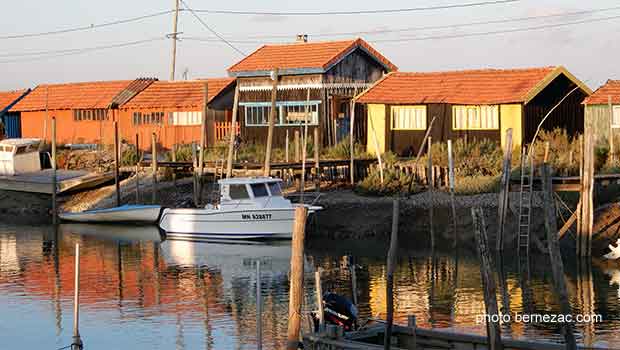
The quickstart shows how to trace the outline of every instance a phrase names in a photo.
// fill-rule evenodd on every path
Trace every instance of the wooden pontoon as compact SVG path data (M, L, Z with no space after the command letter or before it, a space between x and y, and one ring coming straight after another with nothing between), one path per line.
M6 190L24 192L48 194L52 194L53 169L46 169L41 171L29 173L25 173L12 176L0 176L0 190ZM96 187L113 179L113 175L111 172L103 173L90 173L86 171L68 170L57 170L58 193L79 191Z

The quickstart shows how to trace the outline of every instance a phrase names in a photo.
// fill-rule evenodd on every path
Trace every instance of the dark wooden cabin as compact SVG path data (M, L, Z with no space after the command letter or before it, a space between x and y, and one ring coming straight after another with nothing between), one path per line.
M277 104L278 110L274 138L274 147L284 147L287 132L292 141L295 130L301 130L307 104L311 115L308 135L312 135L314 127L320 129L319 137L323 146L333 145L349 135L350 103L352 97L369 87L374 82L382 78L384 74L398 69L394 65L362 39L355 40L322 42L310 42L302 41L290 44L264 45L242 60L228 69L229 76L236 77L240 88L239 109L239 116L242 137L245 142L257 144L265 143L267 137L269 113L271 108L272 72L278 70ZM365 143L366 135L365 123L356 126L355 135L359 142ZM363 113L364 106L358 105L356 113Z
M559 103L542 125L543 130L562 128L572 135L583 131L583 100L592 91L563 67L554 67L497 70L493 69L469 70L446 72L410 73L397 72L389 74L355 99L366 106L368 111L368 133L376 135L379 151L382 153L389 150L405 156L417 153L431 121L435 118L430 134L436 142L465 138L469 140L489 139L503 144L507 129L513 129L513 145L517 147L531 142L539 123L554 106ZM375 143L368 141L367 150L372 153L376 152Z

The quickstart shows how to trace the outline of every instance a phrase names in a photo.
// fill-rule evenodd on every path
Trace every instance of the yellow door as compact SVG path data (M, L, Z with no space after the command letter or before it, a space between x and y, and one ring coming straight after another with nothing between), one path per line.
M368 104L367 145L367 152L373 155L377 155L377 150L382 155L386 150L385 138L386 130L386 106L382 104Z
M519 104L512 104L510 105L501 105L500 108L501 142L502 149L506 148L505 147L505 141L506 131L512 127L512 141L513 149L520 148L522 140L522 106Z

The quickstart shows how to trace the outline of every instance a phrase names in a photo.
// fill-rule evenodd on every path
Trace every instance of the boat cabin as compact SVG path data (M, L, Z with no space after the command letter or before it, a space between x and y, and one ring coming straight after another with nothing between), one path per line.
M282 194L280 184L282 180L270 177L259 177L255 178L241 177L239 178L232 178L219 180L221 202L229 201L248 200L257 200L272 197L282 197Z
M32 172L36 172L41 170L41 165L39 151L40 139L27 139L17 138L15 139L7 139L0 141L0 175L9 175L9 176Z
M291 208L291 202L283 197L280 184L283 180L270 177L240 177L238 178L223 179L218 181L220 193L220 206L231 205L237 206L242 205L245 207L252 206L262 208Z

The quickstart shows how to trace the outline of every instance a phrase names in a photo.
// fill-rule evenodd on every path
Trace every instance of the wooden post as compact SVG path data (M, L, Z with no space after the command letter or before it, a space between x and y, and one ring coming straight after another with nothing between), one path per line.
M153 185L152 198L152 202L153 204L157 203L158 189L158 183L157 174L158 170L157 151L157 144L156 135L153 131L151 139L152 149L152 163L151 161L152 169Z
M289 131L290 130L286 129L285 150L285 162L288 163L289 161Z
M136 160L135 169L136 173L135 186L136 204L140 204L140 192L139 188L140 186L139 182L140 162L141 157L140 156L139 138L139 134L137 133L135 134L136 150Z
M305 181L306 163L307 148L308 128L308 120L310 116L309 112L310 94L310 89L307 89L307 96L305 109L304 120L304 132L302 146L302 159L301 182L301 203L304 203Z
M315 280L316 300L318 313L319 325L319 331L323 331L325 323L324 320L323 296L322 288L321 275L322 269L319 267L315 273Z
M171 159L173 163L176 163L177 159L176 155L177 151L177 145L175 144L172 145L171 154ZM176 187L176 179L177 181L176 172L176 167L175 165L172 169L172 176L173 186Z
M450 198L451 202L451 209L453 229L453 247L457 246L458 237L457 232L457 226L455 198L455 185L454 162L453 155L452 144L451 140L448 140L447 143L448 152L449 180Z
M197 147L195 142L193 142L192 145L192 151L193 169L192 174L193 172L193 198L194 204L197 208L198 204L198 194L197 173L197 163L198 165L197 156Z
M319 132L319 128L315 127L313 131L314 141L314 151L315 173L315 188L316 192L320 192L320 164L319 166L320 159L320 155Z
M239 84L237 81L235 89L233 103L232 120L231 125L229 133L230 134L229 141L229 145L227 161L226 173L226 177L228 178L232 177L232 166L233 162L234 146L237 127L236 129L238 109L239 97Z
M543 200L545 225L545 229L547 237L547 243L553 275L554 284L558 298L562 314L570 316L571 312L566 284L558 236L555 200L553 196L553 192L550 167L545 162L541 169L543 185ZM572 350L576 349L576 341L573 332L573 324L570 322L564 322L562 326L562 332L565 339L566 349Z
M54 225L56 225L58 220L57 215L57 166L56 133L56 118L52 116L51 125L52 132L51 139L51 148L52 178L52 220Z
M437 117L435 116L434 116L429 124L423 139L420 145L420 147L416 156L413 166L416 166L418 162L428 138L430 137L430 133L432 129L433 124Z
M119 147L120 149L119 143L118 126L118 122L114 120L113 124L114 130L114 171L115 189L115 193L116 205L118 208L121 204L121 197L120 189L119 170L120 163L119 154Z
M350 180L352 187L355 183L354 162L354 152L355 154L354 145L354 133L355 111L355 99L352 97L350 105Z
M73 334L73 338L71 346L72 350L82 349L83 345L81 339L79 329L79 301L80 267L80 244L76 242L75 249L75 267L74 290L74 311Z
M294 133L294 158L295 162L299 163L301 158L300 155L300 134L299 130L295 130Z
M287 349L294 350L298 349L301 321L301 308L303 300L304 245L305 237L305 227L307 215L307 208L304 206L298 206L295 211L295 218L293 230L291 260L290 286L289 295L289 315L288 313Z
M275 125L275 121L277 113L276 108L276 104L278 79L278 70L277 68L272 71L272 79L271 102L271 106L269 118L268 131L266 146L264 167L264 171L263 176L267 177L270 176L270 169L272 146L273 140L273 136Z
M504 227L506 223L506 214L507 214L510 191L509 187L510 185L511 166L512 156L512 128L506 130L506 136L503 163L500 185L498 213L498 229L496 243L496 251L502 251L503 249Z
M593 229L593 196L594 174L594 160L593 139L591 121L585 120L585 126L582 147L581 194L580 198L581 206L581 214L578 221L577 240L577 257L590 257L591 253L591 241Z
M434 216L433 193L434 182L433 175L432 147L432 137L429 136L427 139L427 155L428 159L427 170L427 175L428 191L430 200L429 213L429 226L431 242L431 248L434 249L435 247L435 240L433 222L434 224Z
M383 166L381 156L381 152L379 147L378 140L374 126L373 120L372 118L368 118L369 124L370 124L373 138L373 142L375 147L376 154L378 161L379 165L380 179L381 184L383 185L384 181L383 170Z
M346 257L347 262L347 266L349 270L351 280L352 300L354 305L358 305L357 277L356 279L356 268L355 263L352 262L352 258L349 254Z
M262 349L262 307L261 284L261 276L260 263L260 259L257 259L256 264L256 310L257 344L257 349L260 350Z
M550 145L549 141L546 141L544 145L544 154L543 163L547 163L548 162L549 152Z
M609 152L612 162L612 164L615 164L615 152L614 143L613 122L613 114L612 97L608 95L608 104L610 120L609 129Z
M484 292L484 299L487 318L499 317L496 295L496 286L493 274L491 268L491 264L483 210L480 208L472 208L472 217L474 225L474 230L480 262L480 269ZM492 319L486 319L488 346L489 350L499 350L503 349L501 337L501 332L499 322Z
M201 121L201 129L199 161L198 168L199 168L197 185L198 193L198 206L202 205L203 182L204 170L204 157L206 141L207 124L208 104L208 85L205 80L204 89L204 100L202 116Z
M414 315L409 315L407 320L408 322L407 323L408 327L412 329L412 333L408 340L409 348L412 349L417 349L416 329L417 327L416 316Z
M389 350L391 346L391 342L393 319L393 293L394 273L396 261L398 244L398 237L399 215L400 210L399 207L399 198L394 198L393 203L392 230L391 232L390 243L387 260L386 283L386 305L387 303L386 312L387 312L386 319L384 341L384 349Z
M451 140L448 140L447 143L448 158L449 184L449 188L452 193L454 192L455 188L455 183L454 164L453 155L452 144Z

